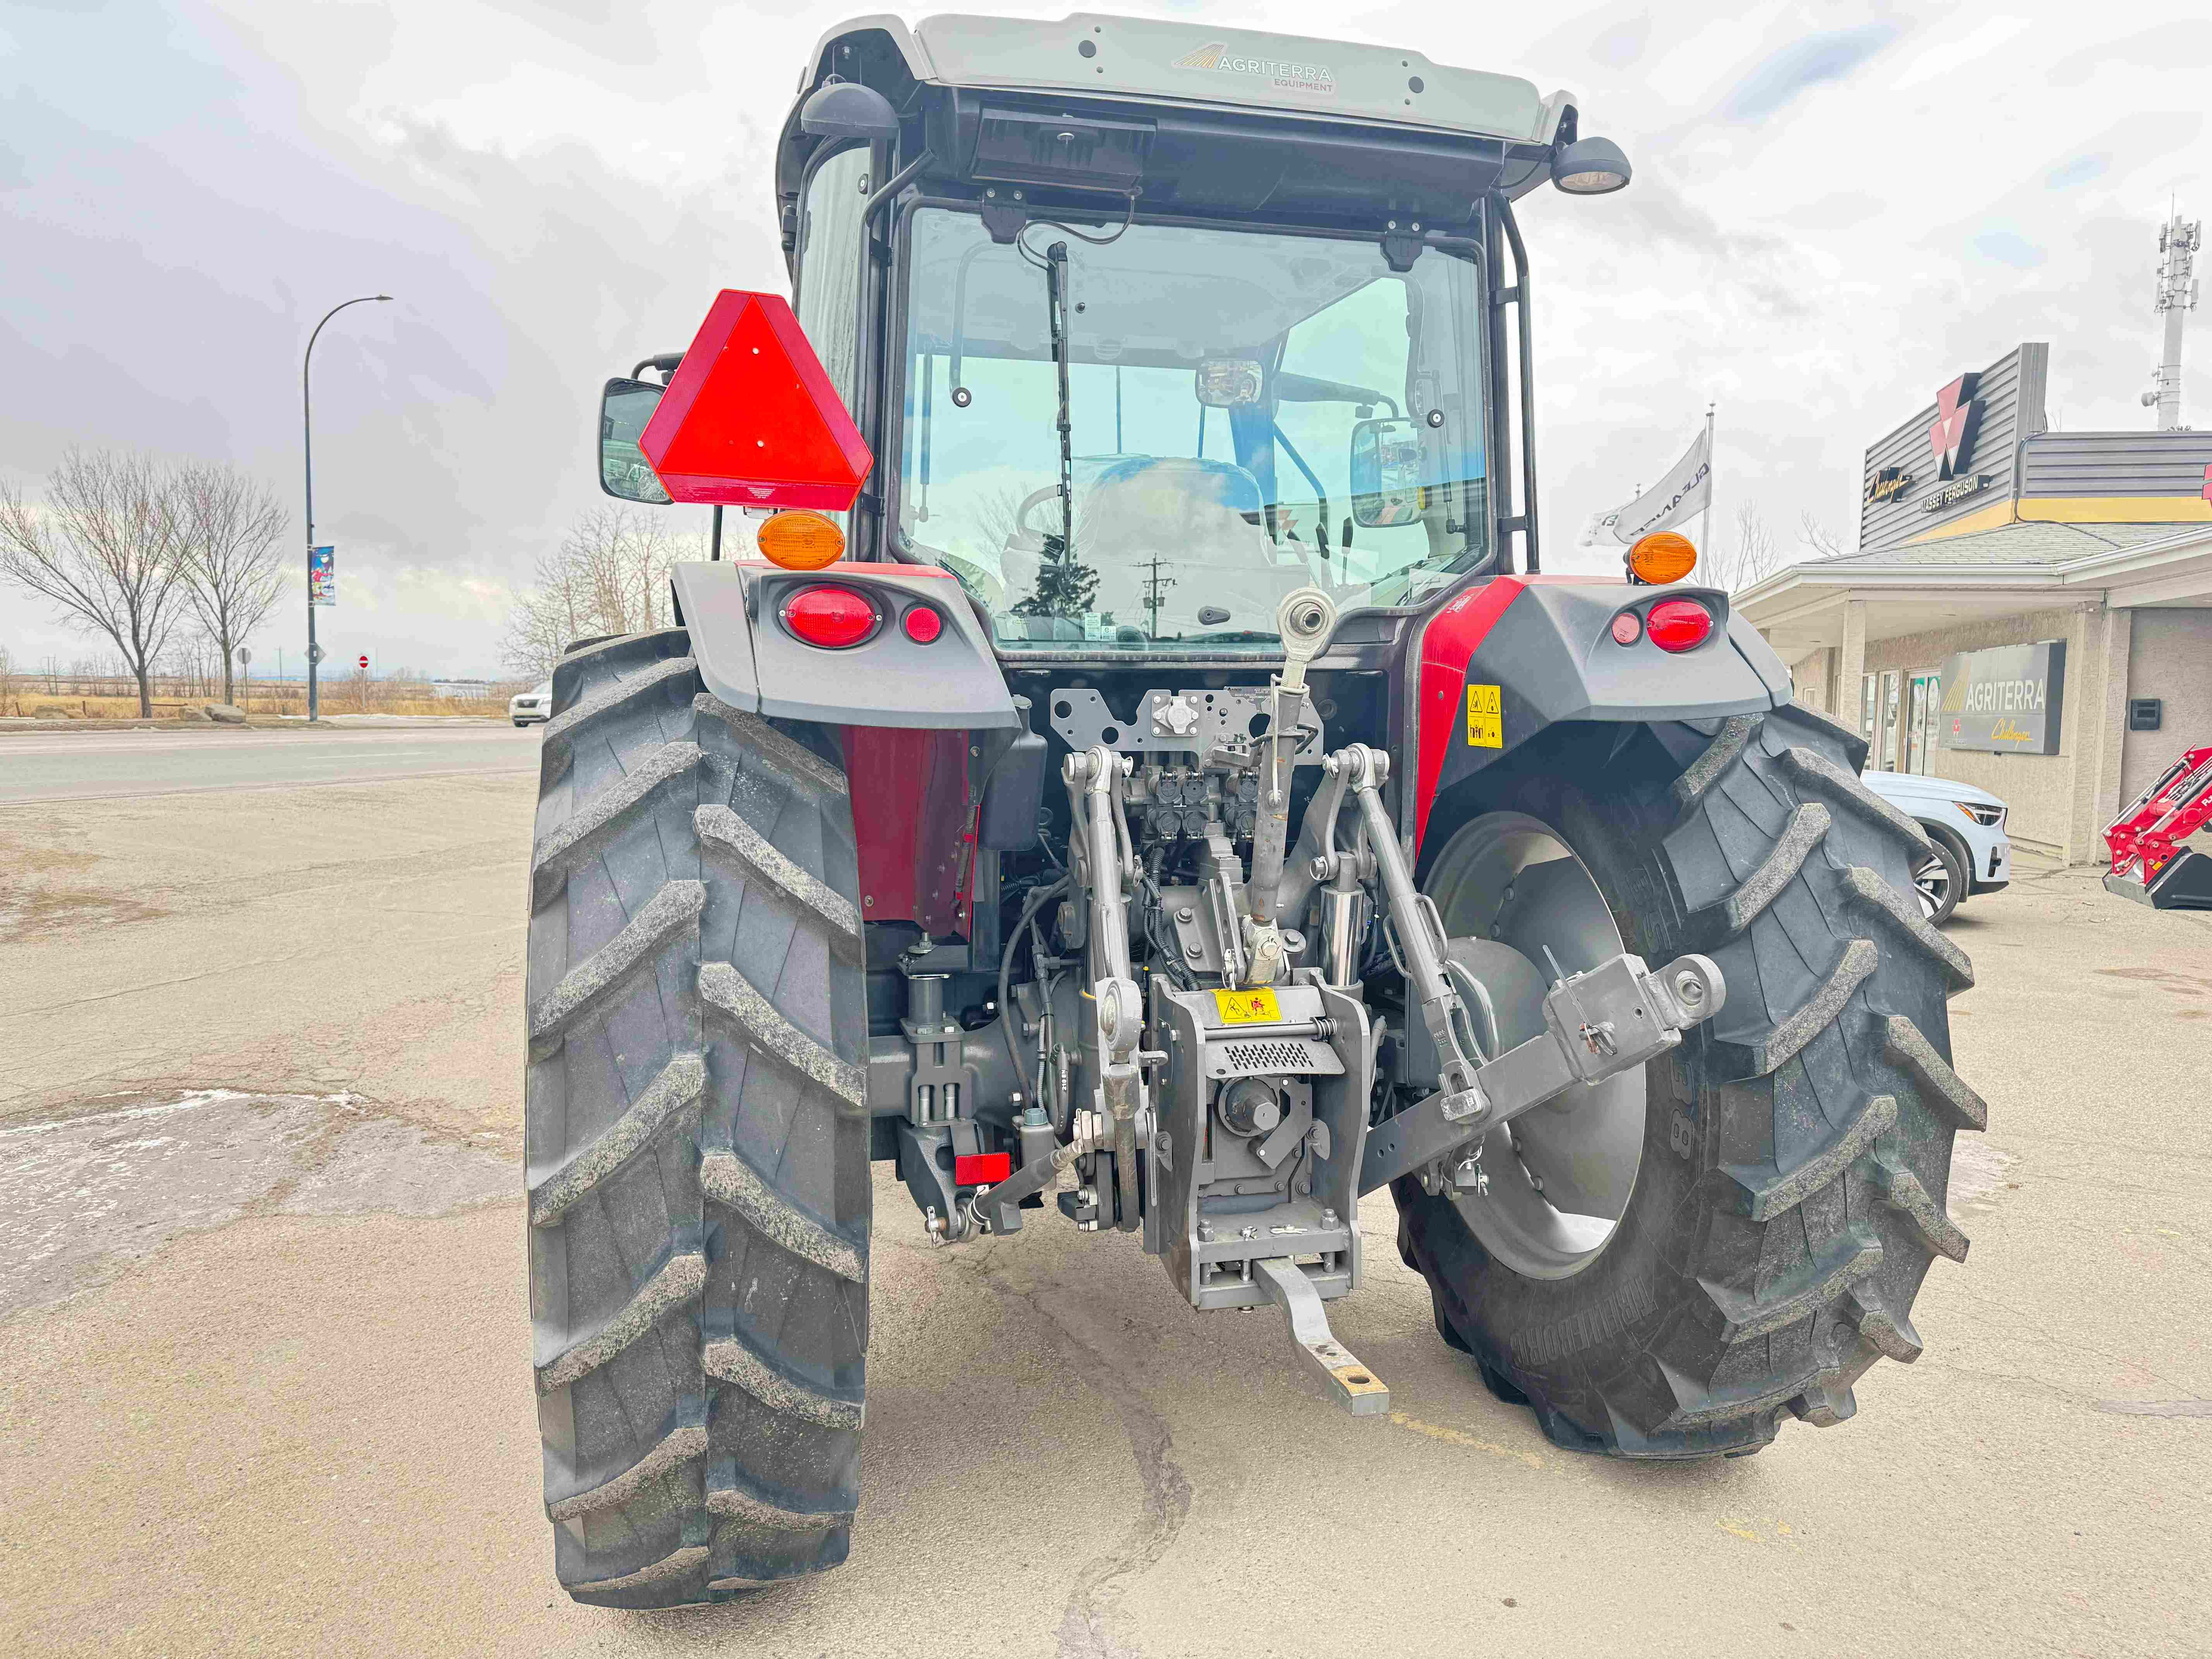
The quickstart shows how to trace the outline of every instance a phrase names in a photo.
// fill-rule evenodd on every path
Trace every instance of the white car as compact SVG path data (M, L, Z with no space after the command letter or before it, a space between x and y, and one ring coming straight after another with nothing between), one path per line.
M1869 770L1862 780L1873 793L1915 819L1928 834L1936 851L1922 860L1913 876L1925 918L1936 924L1944 921L1969 895L1996 891L2008 884L2010 848L2006 830L2008 806L1988 791L1960 781L1913 774Z
M518 727L549 720L551 713L552 690L550 680L528 691L518 694L510 699L508 712L514 725Z

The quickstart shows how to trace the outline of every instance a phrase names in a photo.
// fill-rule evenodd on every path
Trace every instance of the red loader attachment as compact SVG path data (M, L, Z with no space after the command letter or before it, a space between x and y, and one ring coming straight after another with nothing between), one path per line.
M2104 884L2109 890L2158 908L2212 909L2212 858L2178 845L2212 819L2212 745L2187 750L2105 831L2112 864Z

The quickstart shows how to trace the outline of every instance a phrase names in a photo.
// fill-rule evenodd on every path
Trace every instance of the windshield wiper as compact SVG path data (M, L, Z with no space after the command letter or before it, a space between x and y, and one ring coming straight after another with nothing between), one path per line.
M1070 398L1070 350L1065 301L1069 248L1065 241L1055 241L1046 251L1045 271L1047 284L1049 333L1057 379L1057 428L1059 441L1059 496L1062 511L1061 562L1073 560L1072 459Z

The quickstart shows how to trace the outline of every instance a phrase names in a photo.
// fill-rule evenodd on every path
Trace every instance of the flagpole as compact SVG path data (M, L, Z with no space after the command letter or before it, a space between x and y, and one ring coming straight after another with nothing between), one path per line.
M1700 532L1698 543L1699 551L1709 558L1712 556L1710 538L1710 523L1713 490L1711 469L1713 462L1712 441L1714 428L1715 404L1709 400L1707 414L1707 431L1708 483L1706 501L1701 518Z

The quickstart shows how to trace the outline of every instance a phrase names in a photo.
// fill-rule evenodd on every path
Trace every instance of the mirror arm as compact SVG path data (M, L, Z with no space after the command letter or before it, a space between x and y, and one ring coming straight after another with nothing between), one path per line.
M683 362L684 354L679 351L654 356L640 361L632 370L629 379L641 381L646 370L651 368L662 374L664 387Z
M1277 373L1272 379L1270 388L1277 402L1309 403L1337 402L1360 404L1384 403L1389 406L1392 418L1403 418L1401 402L1386 392L1292 373Z

